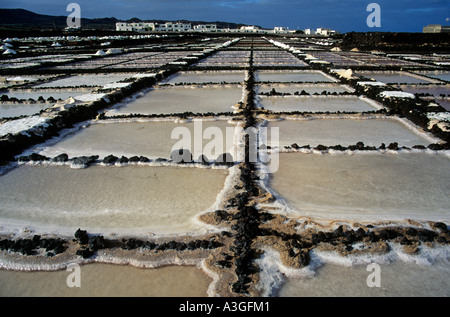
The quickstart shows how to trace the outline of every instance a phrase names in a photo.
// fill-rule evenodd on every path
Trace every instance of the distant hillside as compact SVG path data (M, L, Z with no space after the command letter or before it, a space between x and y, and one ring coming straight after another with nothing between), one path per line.
M55 16L38 14L24 9L0 9L0 26L3 28L9 27L14 28L23 28L58 29L65 28L67 25L67 16ZM81 20L82 27L90 28L111 29L115 28L115 23L119 20L113 18L87 19L83 18Z
M0 9L0 28L5 29L61 29L66 27L67 16L55 16L38 14L24 9ZM127 22L140 22L144 21L149 22L164 23L169 21L165 20L142 20L137 18L133 18L128 20L119 20L113 17L108 18L101 18L91 19L81 18L81 24L82 28L94 29L113 30L115 29L115 23L120 21ZM181 22L190 23L193 25L214 23L219 28L239 28L247 24L232 23L219 21L213 22L179 20L176 20Z

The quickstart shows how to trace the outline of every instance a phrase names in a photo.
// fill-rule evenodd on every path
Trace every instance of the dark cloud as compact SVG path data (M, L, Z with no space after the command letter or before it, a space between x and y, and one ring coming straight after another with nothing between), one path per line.
M268 28L276 26L286 26L292 29L327 27L343 32L354 31L388 31L421 32L423 26L429 24L448 24L449 10L448 0L429 0L425 1L407 0L387 0L377 1L347 0L250 0L122 0L80 0L72 2L78 3L81 7L83 17L93 18L98 17L115 17L121 19L128 19L134 17L142 19L157 19L174 20L183 19L203 21L224 21L258 25ZM41 14L60 15L67 15L66 7L69 2L58 2L47 0L16 0L6 5L2 4L2 8L24 8ZM367 16L371 13L366 11L367 5L372 2L377 2L381 8L381 28L369 28L366 24Z

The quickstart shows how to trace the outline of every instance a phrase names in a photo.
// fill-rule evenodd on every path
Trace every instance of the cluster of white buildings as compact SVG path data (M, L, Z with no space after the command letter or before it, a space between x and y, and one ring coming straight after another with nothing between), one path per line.
M304 34L309 35L315 35L330 36L338 33L337 31L329 29L330 28L317 28L315 31L309 28L304 30Z
M238 29L222 28L218 28L216 24L201 24L192 26L192 23L176 22L157 23L151 22L133 22L129 23L125 22L118 22L116 25L116 31L143 32L196 32L219 33L248 33L271 34L288 34L298 32L295 30L290 30L286 27L275 27L271 30L261 28L257 26L243 26ZM337 31L326 28L317 28L316 30L308 29L304 30L304 34L309 35L315 35L330 36L338 33Z
M195 25L193 28L191 23L173 22L160 23L146 22L133 22L129 23L125 22L116 22L116 31L124 31L147 32L190 32L194 31L203 32L217 32L217 25L213 24Z
M217 32L226 33L259 33L263 34L274 33L292 33L287 27L276 27L272 30L263 29L257 26L243 26L238 29L222 28L218 28L216 24L201 24L192 26L192 23L174 22L159 23L147 22L133 22L129 23L125 22L118 22L116 25L116 31L145 32L198 32L219 33Z

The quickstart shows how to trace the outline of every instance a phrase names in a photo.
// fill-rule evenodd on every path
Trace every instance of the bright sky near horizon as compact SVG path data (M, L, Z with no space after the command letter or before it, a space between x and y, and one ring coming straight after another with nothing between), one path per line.
M21 8L41 14L62 16L70 14L66 10L68 4L72 2L78 3L81 8L81 16L85 18L96 18L113 17L124 20L136 17L143 20L159 19L164 20L178 20L205 21L210 22L219 21L258 25L265 28L272 28L276 26L289 27L290 30L322 27L329 28L342 32L358 31L363 32L369 31L414 32L422 32L423 26L430 24L450 25L450 0L428 0L424 1L410 0L381 0L377 1L351 0L219 0L101 0L94 1L82 0L73 1L35 0L0 0L0 8ZM381 11L380 15L381 27L369 27L366 22L371 11L367 11L367 6L373 2L379 4Z

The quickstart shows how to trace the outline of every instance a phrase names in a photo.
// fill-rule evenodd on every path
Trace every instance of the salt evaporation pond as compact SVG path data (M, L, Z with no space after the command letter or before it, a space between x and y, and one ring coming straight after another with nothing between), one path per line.
M278 93L288 93L293 94L296 92L302 92L303 90L311 95L316 93L321 94L324 90L330 93L334 93L354 92L351 88L346 86L335 84L328 84L264 84L256 85L256 89L257 93L268 93L274 89Z
M259 100L258 105L272 111L279 112L286 111L290 112L294 111L307 112L335 112L340 111L355 112L374 111L378 110L373 103L364 98L353 96L341 96L339 97L331 96L273 96L269 97L263 96L259 96Z
M132 232L174 233L197 231L203 226L193 220L196 215L213 207L224 186L228 170L162 166L135 166L113 167L94 166L84 169L73 169L67 166L29 165L21 165L0 177L0 218L3 226L47 228L60 232L74 233L80 227L92 232Z
M450 158L444 154L411 153L383 154L376 153L351 155L347 154L329 154L281 153L279 157L279 167L277 171L270 175L270 186L288 207L290 212L295 215L307 216L320 218L371 221L382 220L401 220L405 218L419 220L431 220L447 222L450 220L450 198L448 194L450 190L448 180L450 176Z
M146 269L129 266L96 263L81 266L81 287L75 287L69 288L66 281L71 272L65 270L50 272L24 272L0 270L0 279L1 283L0 296L55 297L206 297L208 288L212 280L196 267L192 266L168 266L154 269Z
M94 123L69 134L53 144L41 149L38 153L52 158L65 152L69 157L99 155L101 159L111 154L119 157L144 156L151 159L162 158L169 159L172 151L181 148L190 150L192 154L197 154L194 148L195 144L200 144L203 154L210 160L214 160L221 154L227 152L233 153L233 144L236 125L231 124L226 120L195 120L189 122L177 123L170 121L130 122L124 122ZM220 141L209 151L207 145L214 140ZM210 137L209 132L217 134ZM198 159L197 155L192 159Z
M437 101L445 110L450 111L450 98L439 98L441 99L437 99Z
M442 94L446 95L450 93L450 85L402 85L401 88L403 91L415 94L429 94L433 96L438 96Z
M179 72L162 82L172 84L195 83L201 84L206 83L224 83L222 82L231 83L242 83L245 79L245 72L241 71L203 71L199 72Z
M406 263L397 261L393 263L380 264L380 287L371 287L367 286L367 278L372 271L367 272L367 265L361 265L345 266L334 264L326 264L318 268L315 276L298 278L288 278L280 290L277 296L284 297L374 297L446 297L450 296L450 280L444 277L450 276L450 266L447 260L443 260L431 265L424 265L412 263Z
M426 84L438 82L428 78L413 75L402 72L358 72L358 74L365 76L363 77L373 78L378 81L386 83L396 83L417 84Z
M5 93L4 94L11 98L23 99L27 100L30 98L36 100L40 97L43 97L46 101L50 96L57 100L60 99L65 100L71 97L75 97L77 96L84 95L91 92L93 89L69 89L65 90L36 90L32 91L22 90L10 90Z
M420 73L429 77L435 78L440 80L449 81L450 83L450 72L436 71L432 71L428 72L422 72Z
M433 141L423 134L408 126L399 120L386 118L370 119L321 118L309 120L293 120L271 121L267 123L267 140L269 145L273 146L277 144L271 144L271 127L279 127L279 138L278 142L280 147L289 146L296 143L300 146L306 145L315 146L319 145L332 146L339 144L343 146L353 145L360 141L369 146L380 146L383 142L387 146L393 142L397 142L399 146L429 145Z
M19 104L10 103L6 104L0 104L0 118L15 117L26 115L31 115L39 113L41 110L45 109L54 105L53 103L41 103L27 104L23 103Z
M255 74L256 81L261 82L336 82L336 80L331 77L326 75L322 72L318 71L257 71Z
M109 111L108 114L131 114L135 113L144 114L161 114L182 113L189 111L194 113L223 112L231 112L235 110L232 107L241 101L243 92L240 86L234 87L205 87L201 88L185 87L157 88L151 90L145 94L126 104L117 106L116 108Z
M53 80L46 83L40 84L33 86L33 88L42 88L65 87L93 86L103 86L132 77L135 74L91 74L87 75L77 75L59 79Z

